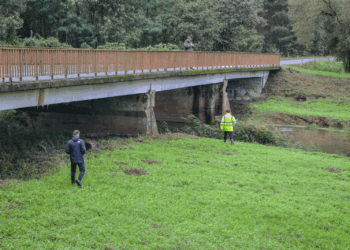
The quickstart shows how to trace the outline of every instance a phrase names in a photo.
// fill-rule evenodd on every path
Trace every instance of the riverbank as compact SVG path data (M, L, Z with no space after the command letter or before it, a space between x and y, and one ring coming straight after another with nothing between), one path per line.
M249 102L242 103L231 101L231 108L234 112L239 120L250 123L268 126L276 125L283 126L304 126L305 134L308 130L311 125L314 130L320 128L326 128L332 131L344 130L343 139L349 138L350 126L350 79L310 74L306 71L302 73L299 68L284 66L281 71L271 74L260 99L253 100ZM340 138L335 135L334 143ZM347 152L348 147L345 147L343 154ZM333 73L341 76L345 73Z

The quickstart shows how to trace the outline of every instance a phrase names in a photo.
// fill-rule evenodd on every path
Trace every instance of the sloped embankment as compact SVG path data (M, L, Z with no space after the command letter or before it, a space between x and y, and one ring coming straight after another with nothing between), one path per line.
M350 97L350 79L343 79L314 75L305 74L289 68L283 68L281 71L271 74L262 95L261 99L249 103L250 110L249 114L249 118L267 124L305 125L311 124L315 124L321 127L333 127L341 129L350 127Z

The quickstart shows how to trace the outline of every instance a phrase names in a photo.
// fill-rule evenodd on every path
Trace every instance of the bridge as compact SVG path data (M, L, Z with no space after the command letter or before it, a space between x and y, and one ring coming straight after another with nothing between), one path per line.
M252 98L258 98L267 81L270 71L280 70L280 54L273 54L167 51L129 51L107 50L0 47L0 73L2 80L0 84L0 110L21 109L25 111L39 110L43 113L40 122L42 127L69 130L78 129L86 133L97 131L156 134L158 133L157 125L160 121L181 122L181 118L193 114L208 124L213 124L215 115L222 115L226 109L230 109L228 98L239 100L248 100Z

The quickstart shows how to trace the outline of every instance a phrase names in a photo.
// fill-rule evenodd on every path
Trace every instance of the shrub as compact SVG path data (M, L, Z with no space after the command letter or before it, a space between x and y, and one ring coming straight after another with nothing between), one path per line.
M127 48L125 44L124 43L120 43L114 42L116 43L111 43L107 42L105 45L101 45L96 48L99 49L106 49L121 50L126 50Z
M86 49L92 49L92 47L85 42L81 44L81 48Z
M25 38L22 40L22 44L23 46L40 47L62 48L71 48L73 47L65 43L60 43L58 39L53 37L50 37L46 39L42 38L37 39L39 38L29 37L31 38Z

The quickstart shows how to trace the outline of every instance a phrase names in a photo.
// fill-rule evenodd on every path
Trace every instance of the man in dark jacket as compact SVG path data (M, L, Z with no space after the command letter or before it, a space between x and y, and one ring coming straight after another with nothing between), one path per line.
M70 154L71 166L71 183L73 186L76 182L79 186L82 186L81 182L85 172L84 161L83 156L86 152L86 148L84 142L79 138L80 132L76 129L73 133L73 139L69 141L67 146L65 150L67 154ZM80 172L79 176L77 180L75 180L76 166L78 164Z

